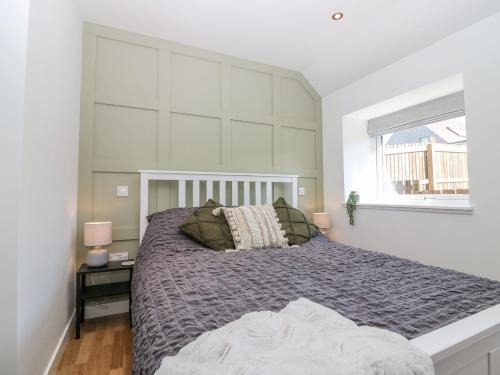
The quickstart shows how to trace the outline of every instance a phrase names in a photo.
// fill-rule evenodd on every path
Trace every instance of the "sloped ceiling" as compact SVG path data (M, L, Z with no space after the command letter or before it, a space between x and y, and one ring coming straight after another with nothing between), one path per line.
M84 20L162 38L243 58L301 71L322 97L336 90L496 12L500 11L500 0L161 0L79 0ZM334 11L342 11L345 15L343 20L335 22L330 19Z

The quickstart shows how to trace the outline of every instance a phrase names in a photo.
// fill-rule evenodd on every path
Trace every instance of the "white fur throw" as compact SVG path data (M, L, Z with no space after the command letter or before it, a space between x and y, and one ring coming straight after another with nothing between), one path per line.
M289 303L280 313L264 311L245 314L241 318L213 331L205 333L179 351L176 356L164 358L156 375L227 375L231 374L246 375L407 375L434 375L434 370L431 358L415 347L406 339L398 334L386 330L358 325L332 310L303 298Z
M284 237L285 231L281 231L281 225L273 206L269 204L264 205L248 206L243 206L231 208L223 207L219 207L213 210L213 214L217 216L224 214L231 230L236 250L245 250L272 247L287 247L288 238Z

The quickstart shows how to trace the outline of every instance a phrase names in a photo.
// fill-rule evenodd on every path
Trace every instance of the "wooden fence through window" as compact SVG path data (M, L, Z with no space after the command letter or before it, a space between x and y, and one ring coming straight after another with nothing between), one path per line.
M468 194L469 188L467 157L467 144L450 144L430 143L428 144L408 144L386 145L383 150L386 173L394 185L398 193L403 194Z

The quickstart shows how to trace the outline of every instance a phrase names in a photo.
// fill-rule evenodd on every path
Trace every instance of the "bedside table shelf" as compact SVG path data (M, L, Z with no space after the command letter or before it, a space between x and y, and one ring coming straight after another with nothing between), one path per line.
M120 282L103 284L91 286L87 286L84 291L82 291L80 298L85 299L97 298L114 296L124 294L128 294L130 290L130 284L129 280L124 282Z
M85 321L85 307L86 301L99 298L128 294L129 298L129 311L130 325L132 316L131 305L132 296L131 291L131 283L133 272L133 265L122 265L122 261L109 262L107 265L100 267L88 267L85 263L80 266L76 274L76 339L80 338L80 324ZM87 285L87 275L106 272L116 272L119 271L129 271L129 281L115 282L96 285Z

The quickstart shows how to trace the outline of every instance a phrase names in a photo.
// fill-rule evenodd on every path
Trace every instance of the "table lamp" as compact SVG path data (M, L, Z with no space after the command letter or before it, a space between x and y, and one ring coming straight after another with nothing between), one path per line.
M94 246L93 250L88 250L86 263L90 267L98 267L106 265L109 261L108 250L100 247L112 243L112 222L89 222L84 224L84 246Z
M320 213L313 213L313 223L320 228L320 230L323 235L326 235L330 227L330 223L329 214L324 212Z

